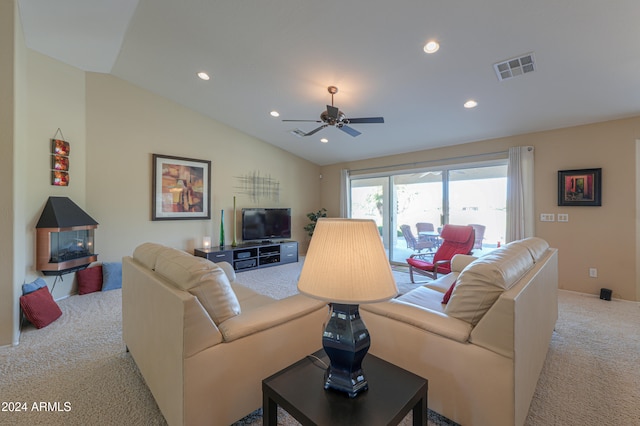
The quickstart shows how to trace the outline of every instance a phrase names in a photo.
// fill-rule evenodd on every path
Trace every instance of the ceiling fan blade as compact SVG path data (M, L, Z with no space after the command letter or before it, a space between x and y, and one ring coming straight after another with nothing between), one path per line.
M308 136L312 135L325 128L326 126L327 128L327 124L325 124L305 134L304 136Z
M339 129L352 136L355 137L359 136L362 133L346 125L343 125L338 127Z
M323 121L317 120L304 120L288 119L284 119L281 121L286 122L315 122L319 123Z
M344 120L351 124L366 123L384 123L384 118L382 117L368 117L366 118L349 118Z
M327 105L327 112L329 116L330 117L336 120L338 119L339 110L338 108L333 106Z

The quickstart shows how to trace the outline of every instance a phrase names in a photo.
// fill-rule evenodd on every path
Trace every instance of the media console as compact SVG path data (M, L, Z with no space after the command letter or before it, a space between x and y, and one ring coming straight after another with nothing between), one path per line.
M239 271L298 262L298 243L295 241L285 241L281 242L248 242L239 244L235 247L229 246L207 248L209 249L199 248L194 250L194 255L206 258L214 262L220 262L225 261L233 265L235 271Z

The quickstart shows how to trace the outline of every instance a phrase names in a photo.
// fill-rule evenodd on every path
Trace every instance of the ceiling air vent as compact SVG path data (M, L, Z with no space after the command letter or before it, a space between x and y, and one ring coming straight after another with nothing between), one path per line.
M533 53L530 53L519 57L513 58L494 64L494 69L499 80L502 81L531 72L535 71L535 61Z

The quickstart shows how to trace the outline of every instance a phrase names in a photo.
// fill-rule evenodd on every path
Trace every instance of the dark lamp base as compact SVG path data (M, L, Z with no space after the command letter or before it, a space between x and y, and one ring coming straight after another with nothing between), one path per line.
M364 358L370 347L370 339L369 334L359 314L358 305L339 304L333 303L331 311L331 315L323 335L323 347L330 360L330 364L325 375L325 389L332 389L347 393L349 397L354 398L360 392L368 389L368 384L361 366Z

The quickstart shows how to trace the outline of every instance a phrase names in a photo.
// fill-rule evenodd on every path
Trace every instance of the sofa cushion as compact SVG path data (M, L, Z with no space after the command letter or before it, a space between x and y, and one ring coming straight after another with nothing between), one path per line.
M549 248L549 244L544 240L540 238L536 237L530 237L525 239L512 242L511 244L516 245L520 245L526 247L533 259L534 263L536 263L542 258Z
M155 243L143 243L136 248L133 253L133 258L144 265L147 268L154 271L158 254L163 251L168 249L168 247Z
M527 247L515 244L509 244L473 261L458 276L457 282L450 299L445 309L446 314L467 322L475 326L482 317L504 291L510 288L528 271L535 265Z
M214 263L204 258L193 256L178 250L167 248L158 254L155 271L173 283L176 287L189 292L197 297L216 325L232 317L240 314L241 308L237 298L224 271Z
M421 286L395 299L396 300L407 304L411 304L437 312L443 312L443 307L441 301L444 294L436 290L431 289L424 286Z

